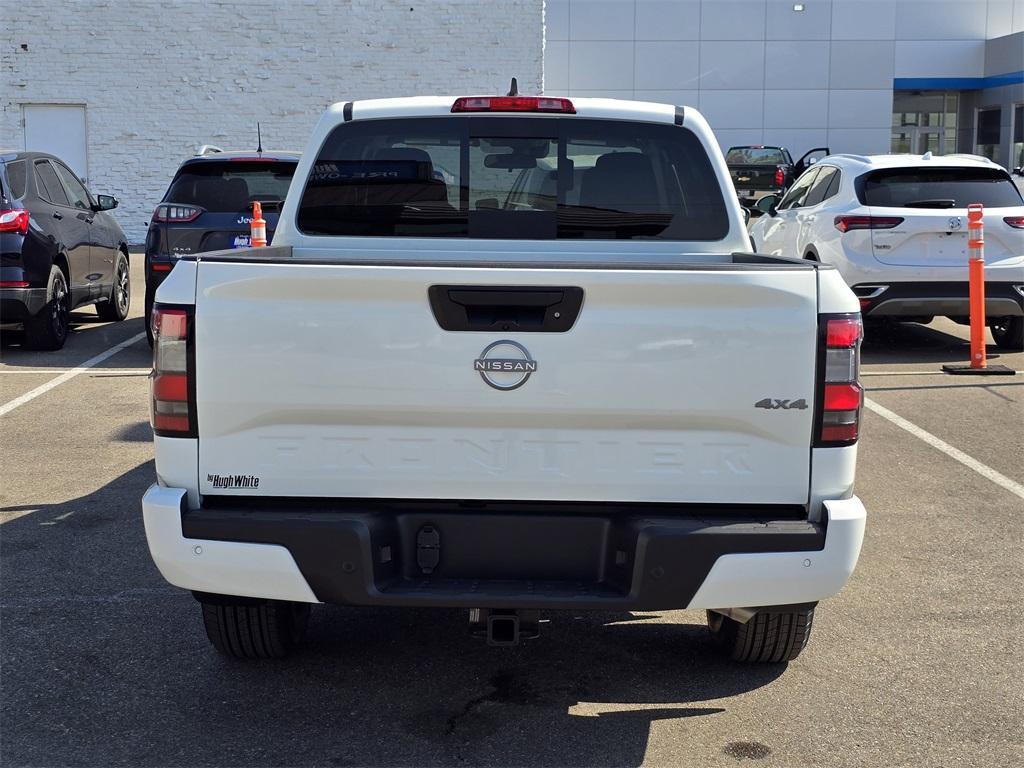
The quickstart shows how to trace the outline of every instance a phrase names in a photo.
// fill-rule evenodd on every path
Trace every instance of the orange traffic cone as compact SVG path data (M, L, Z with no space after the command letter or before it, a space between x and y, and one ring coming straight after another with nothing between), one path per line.
M253 211L251 223L251 247L264 247L267 245L266 234L266 222L263 218L262 213L262 207L260 201L253 202Z

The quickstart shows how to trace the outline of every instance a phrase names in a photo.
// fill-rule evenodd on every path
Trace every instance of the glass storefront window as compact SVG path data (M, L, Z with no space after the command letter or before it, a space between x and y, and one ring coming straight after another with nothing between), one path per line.
M1011 168L1019 168L1024 167L1024 104L1019 104L1014 106L1013 131L1012 154L1009 164Z
M891 142L891 152L921 154L928 150L937 155L956 151L956 131L959 94L955 92L935 91L895 91L894 96Z
M975 153L994 161L998 161L1001 137L1001 107L978 109L976 120L976 130Z

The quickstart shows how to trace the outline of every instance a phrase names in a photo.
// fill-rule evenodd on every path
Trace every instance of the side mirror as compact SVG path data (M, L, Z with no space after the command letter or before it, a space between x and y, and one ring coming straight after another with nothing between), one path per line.
M759 199L755 205L755 207L763 213L766 213L771 216L775 216L777 212L777 205L779 198L775 195L767 195Z
M1019 167L1014 168L1012 172L1015 175L1020 176L1024 176L1024 166L1017 166Z
M749 224L751 216L751 212L746 206L741 206L741 211L744 219L744 223Z
M105 211L114 209L119 206L119 202L114 196L101 194L96 196L96 203L93 208L97 211Z

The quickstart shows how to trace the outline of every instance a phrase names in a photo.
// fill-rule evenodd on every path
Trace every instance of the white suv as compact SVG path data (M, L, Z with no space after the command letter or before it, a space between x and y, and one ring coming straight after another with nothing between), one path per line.
M967 205L980 202L985 208L986 311L995 342L1002 348L1021 349L1024 324L1024 202L1006 170L982 157L958 155L940 157L900 155L862 156L841 154L829 156L800 176L784 197L768 196L756 206L765 213L749 230L755 250L771 254L802 257L835 265L859 298L865 318L928 322L936 315L966 323L969 315L967 277Z

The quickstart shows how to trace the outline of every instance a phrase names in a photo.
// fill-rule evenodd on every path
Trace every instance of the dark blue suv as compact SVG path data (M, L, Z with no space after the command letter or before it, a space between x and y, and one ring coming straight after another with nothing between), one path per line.
M152 344L150 316L156 290L180 257L202 252L249 246L252 203L261 202L269 242L272 237L283 202L300 156L299 152L281 151L221 151L213 149L186 160L179 168L161 202L154 210L145 242L146 328Z
M94 304L98 315L104 321L123 321L128 315L130 300L129 254L126 235L109 212L118 206L118 200L108 195L93 195L61 159L41 152L0 152L0 328L23 328L26 348L53 350L60 349L68 338L72 310Z

